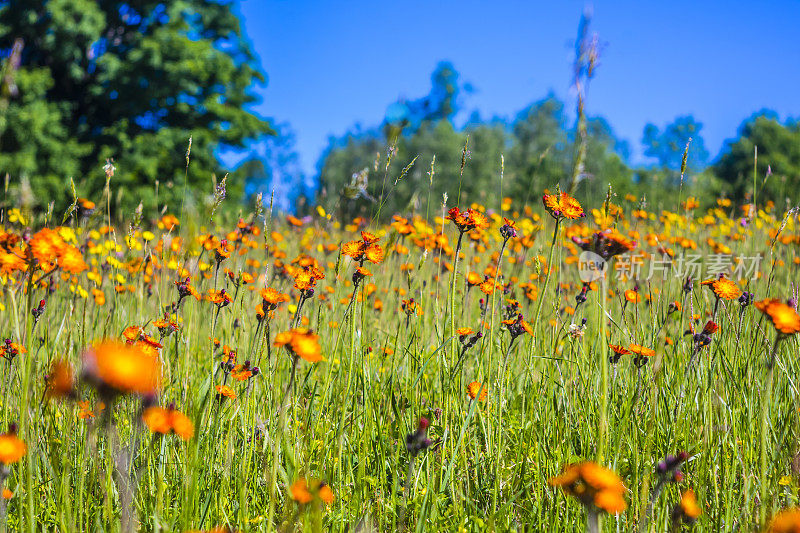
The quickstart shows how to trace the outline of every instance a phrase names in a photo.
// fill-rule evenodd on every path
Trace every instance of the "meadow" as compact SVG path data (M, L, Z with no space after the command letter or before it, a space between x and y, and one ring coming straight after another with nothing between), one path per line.
M800 531L797 488L800 481L797 282L800 265L800 222L796 211L767 202L742 204L723 198L676 197L674 206L656 208L622 190L582 203L553 186L540 200L525 206L508 197L492 207L444 199L437 213L397 213L390 219L340 219L320 209L305 218L275 214L261 203L235 217L190 216L178 209L136 216L125 224L113 223L106 198L76 199L65 216L7 208L0 228L0 315L3 367L0 450L3 526L12 531L686 531Z

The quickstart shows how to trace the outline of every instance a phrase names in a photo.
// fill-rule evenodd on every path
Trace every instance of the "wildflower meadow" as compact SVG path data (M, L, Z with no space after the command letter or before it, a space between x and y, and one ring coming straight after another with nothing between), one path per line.
M505 197L499 205L456 204L445 197L437 213L394 213L389 224L363 217L341 220L321 209L306 218L278 215L261 203L237 216L138 213L125 225L111 223L106 198L75 199L65 214L5 210L0 240L2 352L1 520L7 530L108 531L363 531L680 531L684 530L797 531L798 428L797 378L800 319L796 311L800 237L797 213L769 203L738 205L722 197L702 211L694 197L677 198L673 210L652 210L643 199L610 189L605 197L582 203L556 187L530 206Z

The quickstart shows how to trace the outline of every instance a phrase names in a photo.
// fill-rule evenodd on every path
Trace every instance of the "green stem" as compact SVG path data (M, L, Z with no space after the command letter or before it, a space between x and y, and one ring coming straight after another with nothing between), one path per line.
M543 303L546 296L552 269L551 263L556 242L558 237L561 219L556 217L556 224L554 229L546 266L547 270L543 287L537 296L538 300L537 309L533 320L534 328L538 324Z
M760 504L759 508L760 520L762 524L766 523L767 509L768 468L767 463L767 447L770 412L770 403L772 392L774 377L774 367L779 344L782 339L782 335L778 334L768 361L767 370L767 376L764 394L762 395L761 410L760 455L760 469L759 486Z

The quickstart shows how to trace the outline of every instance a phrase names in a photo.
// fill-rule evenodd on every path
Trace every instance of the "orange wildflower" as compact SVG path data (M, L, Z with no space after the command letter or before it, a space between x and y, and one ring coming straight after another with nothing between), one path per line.
M184 414L172 408L165 408L153 406L146 409L142 415L142 419L153 433L169 434L173 432L184 440L188 440L194 435L194 426L190 419Z
M70 396L74 394L74 375L72 367L66 360L54 360L51 365L49 373L46 378L46 396L49 398L61 398Z
M776 299L765 299L754 304L757 309L768 316L776 330L781 334L786 335L791 335L800 332L800 317L794 308Z
M709 286L717 297L724 300L732 300L737 298L740 296L741 292L733 281L723 277L719 277L701 282L701 285Z
M586 461L567 466L561 474L552 478L547 482L552 486L560 487L565 493L574 497L586 506L593 506L598 509L613 514L618 514L626 509L627 505L623 497L625 491L625 487L617 474L611 470L592 462Z
M333 502L334 498L333 492L327 483L313 480L309 483L305 479L300 478L291 485L290 490L291 498L303 505L311 503L315 497L321 501L329 505Z
M655 351L653 349L641 346L641 345L630 343L629 348L630 352L642 357L652 357L655 355Z
M792 508L780 512L773 518L767 530L770 533L797 533L800 529L800 508Z
M482 384L479 382L470 382L467 387L467 394L473 401L477 398L480 402L486 399L488 392L485 386L482 387ZM478 394L480 390L480 395Z
M559 194L545 194L542 199L544 207L551 216L557 220L562 218L571 219L577 219L585 216L584 211L579 202L568 194L562 192Z
M84 352L83 359L84 371L89 378L101 391L126 394L131 393L146 395L155 394L160 387L161 377L160 364L157 357L148 356L138 345L128 345L115 341L105 341L92 346Z
M284 346L294 355L312 363L322 361L321 348L318 341L319 337L306 328L298 328L277 334L274 340L274 346L279 347Z
M7 433L0 435L0 464L9 465L18 462L27 452L27 445L20 439L16 436L16 432L12 429Z
M224 385L217 385L215 388L220 397L225 397L231 399L235 399L237 396L235 391L231 387Z

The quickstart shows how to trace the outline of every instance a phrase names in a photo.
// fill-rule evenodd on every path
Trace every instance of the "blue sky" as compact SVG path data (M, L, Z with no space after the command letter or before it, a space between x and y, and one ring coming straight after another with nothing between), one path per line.
M257 90L264 100L254 110L279 122L288 121L295 131L303 169L311 174L329 135L340 135L357 122L369 127L381 121L388 105L401 97L414 98L428 94L431 73L439 60L451 60L463 78L477 89L465 102L467 111L478 109L484 117L510 117L551 90L574 107L574 97L570 91L570 69L578 20L587 2L568 0L548 1L408 0L389 2L379 1L241 0L240 7L247 33L270 80ZM680 114L693 114L703 125L703 137L713 158L727 139L733 137L742 120L761 108L772 108L783 118L800 115L800 39L796 35L800 14L800 1L599 1L593 2L593 27L604 44L599 69L588 91L587 111L605 116L618 136L631 142L634 162L644 162L640 147L642 130L647 121L662 126Z

